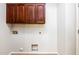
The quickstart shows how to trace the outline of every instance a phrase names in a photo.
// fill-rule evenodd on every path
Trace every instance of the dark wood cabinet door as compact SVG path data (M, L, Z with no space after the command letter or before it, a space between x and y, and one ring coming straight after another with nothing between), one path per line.
M29 20L29 24L34 24L35 22L35 4L29 4L31 3L27 4L26 3L27 11L27 20Z
M27 16L27 7L23 4L17 4L16 9L17 10L16 17L16 23L28 23Z
M31 24L35 23L35 4L17 4L17 16L16 14L17 18L16 16L17 20L16 18L16 23L22 23Z
M43 3L40 3L36 4L36 23L39 24L44 24L45 22L45 4Z
M6 16L7 21L5 22L10 23L14 23L16 19L15 15L16 13L15 8L16 10L15 4L7 4L6 8L7 7L6 11L7 10L6 14L7 18Z

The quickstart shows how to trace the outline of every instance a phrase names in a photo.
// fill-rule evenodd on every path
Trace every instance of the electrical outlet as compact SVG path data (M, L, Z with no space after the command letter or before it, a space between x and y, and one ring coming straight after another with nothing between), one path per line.
M12 31L13 34L18 34L18 31Z
M31 49L32 47L32 51L38 51L38 44L32 44Z

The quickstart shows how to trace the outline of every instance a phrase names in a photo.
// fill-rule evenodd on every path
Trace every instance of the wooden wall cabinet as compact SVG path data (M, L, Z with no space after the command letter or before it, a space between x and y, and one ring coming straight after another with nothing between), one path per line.
M45 4L43 3L14 3L12 4L7 4L6 7L6 21L7 23L16 24L45 24Z

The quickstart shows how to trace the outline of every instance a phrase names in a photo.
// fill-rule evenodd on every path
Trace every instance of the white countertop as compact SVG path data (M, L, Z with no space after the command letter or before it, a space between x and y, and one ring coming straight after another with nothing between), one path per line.
M56 52L13 52L9 53L9 55L58 55L58 53Z

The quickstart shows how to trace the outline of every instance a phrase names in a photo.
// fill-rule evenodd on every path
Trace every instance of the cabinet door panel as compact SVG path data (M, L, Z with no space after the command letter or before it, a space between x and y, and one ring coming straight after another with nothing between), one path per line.
M16 6L16 12L17 10L16 15L16 23L19 23L20 22L19 15L20 9L19 11L19 6Z
M28 12L27 10L28 14L28 17L29 23L33 24L34 22L35 24L35 4L27 4Z
M28 13L27 6L25 4L24 9L24 19L27 25L28 23L29 25Z
M17 8L17 18L16 23L29 23L27 13L28 13L27 6L23 5L18 5Z
M44 5L46 4L36 4L36 23L41 24L45 23L45 6Z
M17 18L16 23L25 23L26 22L24 18L24 6L17 6Z
M7 10L6 14L7 18L6 16L7 19L7 23L14 23L16 18L15 17L15 12L16 14L15 9L15 5L13 4L9 4L11 5L7 4Z

